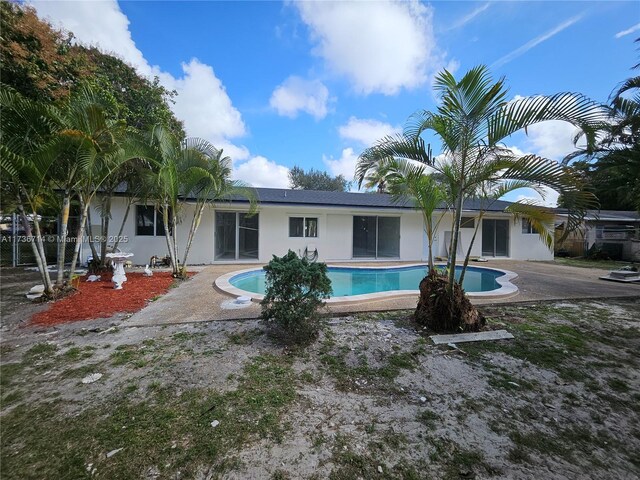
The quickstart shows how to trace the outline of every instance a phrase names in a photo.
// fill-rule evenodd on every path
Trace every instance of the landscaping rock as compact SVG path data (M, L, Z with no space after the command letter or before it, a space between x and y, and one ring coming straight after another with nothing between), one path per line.
M106 458L110 458L125 448L123 447L116 449L111 451L106 454Z
M93 383L100 379L103 375L104 374L98 373L93 373L83 378L81 381L84 384L88 384Z

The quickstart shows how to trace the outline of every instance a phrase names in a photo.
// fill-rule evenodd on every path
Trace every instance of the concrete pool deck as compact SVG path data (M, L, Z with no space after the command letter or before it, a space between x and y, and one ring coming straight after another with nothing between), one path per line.
M624 284L602 281L598 277L608 270L560 265L549 262L537 262L502 260L494 260L480 265L484 267L511 270L519 275L511 281L519 288L518 294L504 299L472 300L475 305L577 299L627 297L640 297L640 284ZM232 265L211 265L199 268L200 272L189 280L125 320L123 326L155 325L209 321L259 318L260 312L260 304L252 303L243 309L223 309L221 304L234 298L215 289L214 282L220 276L234 271L252 268L260 268L262 264L234 264ZM358 312L411 309L415 308L418 297L397 297L342 305L336 304L327 307L328 312L336 315ZM384 263L358 263L353 265L362 266L380 266L405 265L410 262L386 262Z

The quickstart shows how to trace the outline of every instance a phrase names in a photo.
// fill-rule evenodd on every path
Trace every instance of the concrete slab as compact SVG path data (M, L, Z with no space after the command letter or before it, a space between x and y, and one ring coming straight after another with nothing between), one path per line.
M519 276L512 282L519 287L518 295L504 299L471 299L474 305L596 298L633 297L640 297L640 283L636 282L626 284L603 282L597 278L607 271L561 265L550 262L533 262L490 259L484 266L501 268L516 272ZM230 272L250 268L260 268L262 264L240 264L210 265L198 268L202 271L189 280L127 319L124 323L133 326L172 324L219 320L255 319L260 317L260 305L254 302L244 309L224 309L221 304L234 298L219 291L214 287L215 280L220 276ZM393 310L415 310L418 298L417 294L403 297L366 301L352 304L326 306L325 312L332 315L350 314L356 312L388 311ZM373 266L404 265L400 262L362 262L355 264L361 266Z
M514 339L513 335L505 330L497 330L493 331L444 335L434 335L429 337L435 345L448 344L454 344L468 342L485 341L509 339Z

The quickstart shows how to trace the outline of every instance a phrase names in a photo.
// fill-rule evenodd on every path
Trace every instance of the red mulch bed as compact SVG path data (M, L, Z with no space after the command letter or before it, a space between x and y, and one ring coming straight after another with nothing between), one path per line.
M61 323L110 317L119 312L135 312L141 310L151 298L166 293L174 280L170 272L154 272L153 277L146 277L141 273L127 273L127 280L123 285L123 289L115 290L114 285L111 281L111 273L101 274L101 281L93 282L87 282L85 276L81 277L78 291L66 297L51 304L48 310L35 314L31 320L31 324L42 325L55 325Z

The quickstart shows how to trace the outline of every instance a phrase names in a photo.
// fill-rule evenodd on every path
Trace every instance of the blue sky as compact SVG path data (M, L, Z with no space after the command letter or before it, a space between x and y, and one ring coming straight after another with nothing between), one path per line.
M234 176L256 186L286 187L287 169L297 165L352 177L357 154L382 136L399 130L411 113L418 109L434 109L437 101L431 87L434 74L446 67L460 75L480 62L490 66L495 76L506 76L512 96L578 91L604 103L617 83L632 75L630 67L639 60L633 40L640 37L640 4L636 2L392 2L172 2L130 1L78 2L32 1L41 16L74 33L78 41L117 54L147 76L158 75L164 85L179 92L174 111L185 124L188 135L205 137L224 149L234 160ZM547 122L508 140L511 147L557 159L571 151L572 126ZM545 201L552 204L556 196L550 195Z

